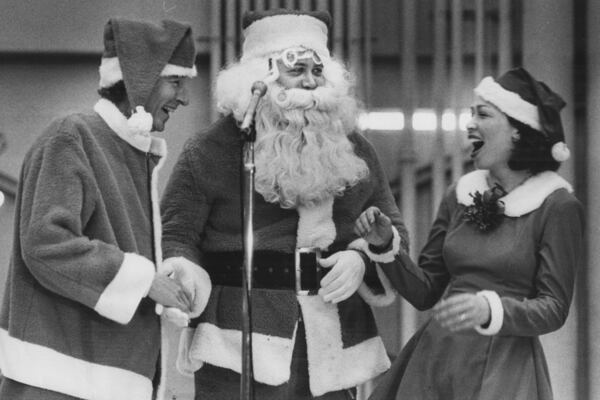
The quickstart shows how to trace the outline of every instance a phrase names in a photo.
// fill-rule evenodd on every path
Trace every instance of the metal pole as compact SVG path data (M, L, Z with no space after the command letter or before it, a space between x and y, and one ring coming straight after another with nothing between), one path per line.
M210 4L210 21L211 25L210 44L210 82L215 82L218 73L221 67L222 56L221 45L221 2L217 0L213 0ZM218 114L216 108L211 101L210 116L211 121L216 121ZM214 94L210 98L214 98Z
M512 65L511 56L511 49L512 45L511 41L510 0L499 0L499 14L498 51L499 55L498 62L498 75L499 75L507 71Z
M452 0L452 50L451 55L452 59L451 70L451 108L456 118L456 123L452 133L453 137L452 146L452 181L456 182L463 173L463 165L464 159L463 155L462 134L458 125L460 113L460 106L459 101L462 84L463 65L462 48L462 0Z
M416 51L416 0L404 0L402 11L402 44L401 53L402 67L401 74L404 103L405 124L403 146L403 150L400 157L401 165L401 206L404 222L412 242L410 253L412 259L416 259L418 251L414 241L416 237L416 179L415 172L416 156L414 147L414 131L412 127L412 116L417 104L417 92L416 88L417 76ZM401 332L399 343L401 349L415 332L417 327L417 312L404 298L400 302L399 332Z
M233 61L236 55L236 30L237 26L236 15L236 0L226 0L226 28L225 47L226 63Z
M343 13L344 5L343 0L334 0L333 7L333 52L335 56L339 59L344 59L344 26Z
M484 1L482 0L480 1L475 1L475 86L479 83L483 77L484 73L484 24L485 8Z
M254 201L254 177L255 173L254 154L254 143L255 135L254 128L250 127L250 132L242 132L243 138L243 185L242 189L243 199L243 226L244 242L243 244L244 256L242 284L242 368L240 390L240 399L245 400L254 400L253 382L252 339L252 284L254 240L253 229Z
M446 190L446 161L444 132L441 125L441 117L444 110L445 103L446 61L446 0L435 0L434 7L434 41L433 90L437 127L433 154L434 158L432 162L432 214L434 216Z

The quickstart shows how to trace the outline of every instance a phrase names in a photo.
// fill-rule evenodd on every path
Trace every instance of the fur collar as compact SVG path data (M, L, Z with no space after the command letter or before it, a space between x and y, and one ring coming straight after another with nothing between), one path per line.
M559 189L563 188L573 193L572 186L563 178L555 172L549 171L545 171L529 178L522 184L500 199L505 204L505 209L504 214L509 217L519 217L535 210L540 207L543 202L550 194ZM457 202L466 206L473 204L473 200L469 194L478 191L482 193L490 188L487 182L487 178L489 174L489 170L476 170L461 177L457 183L456 190Z
M124 140L132 146L144 152L148 152L160 156L166 156L166 143L164 139L152 137L151 135L145 135L132 133L128 126L126 118L114 104L106 99L102 98L94 105L94 110L120 138Z

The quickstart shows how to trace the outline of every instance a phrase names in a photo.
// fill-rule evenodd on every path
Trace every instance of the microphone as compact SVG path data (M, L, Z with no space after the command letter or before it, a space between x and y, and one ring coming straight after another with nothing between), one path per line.
M266 93L267 89L267 85L262 81L256 81L252 84L251 91L252 95L248 106L244 115L244 117L240 126L240 130L247 131L250 127L253 121L257 106L259 101Z

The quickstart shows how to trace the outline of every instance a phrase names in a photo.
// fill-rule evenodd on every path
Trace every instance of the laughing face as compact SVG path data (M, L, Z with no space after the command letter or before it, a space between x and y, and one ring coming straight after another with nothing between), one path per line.
M517 130L510 124L506 115L495 106L479 97L476 97L475 101L471 108L472 117L467 126L468 137L473 147L471 155L476 168L494 170L498 168L508 168L508 161L510 157L513 146L513 139L517 134Z
M186 85L189 78L174 76L168 76L164 77L160 77L155 86L144 108L153 115L153 126L152 131L163 132L166 122L171 114L181 105L185 106L189 103Z

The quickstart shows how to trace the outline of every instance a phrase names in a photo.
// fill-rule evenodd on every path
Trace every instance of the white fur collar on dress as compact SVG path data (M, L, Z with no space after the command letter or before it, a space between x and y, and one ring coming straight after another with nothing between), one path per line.
M555 172L549 171L545 171L531 177L522 184L500 199L504 204L505 208L504 215L511 217L519 217L535 210L540 207L543 202L550 194L559 189L564 188L573 193L573 187L563 178ZM487 178L489 174L489 170L476 170L461 177L458 182L456 188L457 201L466 206L473 204L473 199L469 194L478 191L482 193L490 188L487 182Z
M166 143L164 139L160 138L156 138L149 135L135 134L128 128L127 119L116 106L117 105L106 99L102 98L94 105L94 110L118 136L134 147L142 151L151 153L160 156L166 156Z

